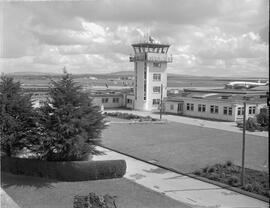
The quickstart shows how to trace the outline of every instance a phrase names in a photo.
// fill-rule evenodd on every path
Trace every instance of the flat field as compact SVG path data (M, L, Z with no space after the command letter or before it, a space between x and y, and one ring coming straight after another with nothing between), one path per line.
M138 157L147 161L153 160L166 167L173 168L183 173L189 173L200 168L217 163L221 163L230 160L239 166L241 164L242 142L242 134L220 130L207 128L172 122L164 124L139 124L117 123L111 123L106 130L103 131L102 140L104 146ZM266 165L268 161L268 138L258 136L246 135L246 167L259 170L267 170Z

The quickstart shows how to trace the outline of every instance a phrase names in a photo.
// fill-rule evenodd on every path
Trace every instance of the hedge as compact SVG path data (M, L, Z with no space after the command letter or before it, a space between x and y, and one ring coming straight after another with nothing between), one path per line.
M2 171L11 173L16 174L20 174L30 176L34 176L55 179L62 181L75 181L98 180L105 179L118 178L123 177L126 172L126 164L125 160L115 160L93 161L77 161L59 162L43 161L34 159L14 158L5 156L1 158L1 165Z

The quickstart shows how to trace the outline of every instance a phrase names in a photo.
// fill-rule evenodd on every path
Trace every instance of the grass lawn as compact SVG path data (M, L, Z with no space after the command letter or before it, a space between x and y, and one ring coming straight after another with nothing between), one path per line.
M135 183L124 178L93 181L71 182L52 181L45 179L25 176L21 176L4 173L1 176L2 182L1 186L12 199L22 208L73 208L73 200L75 195L87 195L91 192L100 195L108 194L112 196L116 196L115 203L116 201L117 208L162 208L166 207L175 208L187 208L186 206L161 194L157 193Z
M194 126L180 123L169 122L165 124L139 124L113 123L109 125L107 129L103 131L102 139L103 145L122 152L147 160L156 160L158 164L176 169L182 172L189 173L206 166L224 162L230 160L237 165L241 165L242 134L220 130ZM250 135L246 135L246 167L261 170L265 169L264 165L268 162L268 138Z

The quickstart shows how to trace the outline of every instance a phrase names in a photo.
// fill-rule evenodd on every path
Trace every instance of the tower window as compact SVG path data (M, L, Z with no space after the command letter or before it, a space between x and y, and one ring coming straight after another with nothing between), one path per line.
M161 81L161 74L153 74L153 81Z
M153 89L153 93L160 93L160 86L154 86Z
M154 62L153 65L153 67L156 67L161 68L161 63L158 63Z

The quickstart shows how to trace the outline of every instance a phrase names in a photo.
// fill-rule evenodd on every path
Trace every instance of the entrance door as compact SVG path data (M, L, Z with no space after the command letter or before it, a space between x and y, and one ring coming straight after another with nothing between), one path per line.
M177 112L177 114L182 114L183 110L183 103L178 103Z

